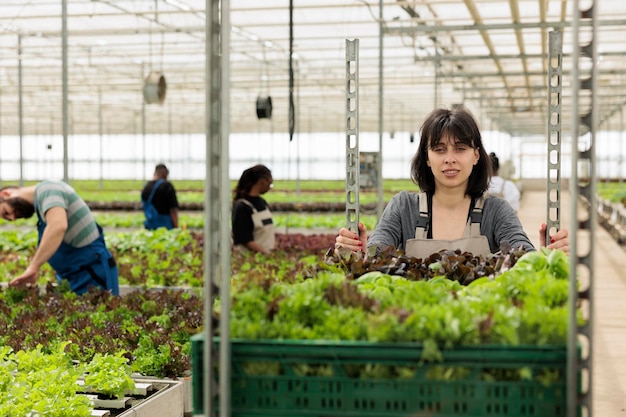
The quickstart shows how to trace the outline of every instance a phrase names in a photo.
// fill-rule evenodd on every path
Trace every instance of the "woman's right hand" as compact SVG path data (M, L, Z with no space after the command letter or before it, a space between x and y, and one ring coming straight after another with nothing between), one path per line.
M341 228L337 237L336 238L335 249L348 249L355 252L364 252L367 247L367 229L363 223L359 223L358 226L359 232L358 234L346 228Z

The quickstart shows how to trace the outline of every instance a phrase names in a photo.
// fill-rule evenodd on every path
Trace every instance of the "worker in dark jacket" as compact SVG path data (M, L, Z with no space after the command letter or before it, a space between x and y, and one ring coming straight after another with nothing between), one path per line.
M179 205L177 199L176 191L172 183L167 180L169 173L168 168L163 164L158 164L155 169L153 179L146 184L142 190L141 197L144 212L146 219L143 224L149 231L163 227L170 229L178 227L178 215Z

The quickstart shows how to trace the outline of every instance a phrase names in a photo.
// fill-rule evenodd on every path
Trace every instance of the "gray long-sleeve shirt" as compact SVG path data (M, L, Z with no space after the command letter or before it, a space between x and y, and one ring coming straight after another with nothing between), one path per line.
M392 245L398 249L405 250L407 240L415 238L415 231L419 216L419 198L417 193L402 191L394 196L387 205L375 229L368 238L368 246L377 245L382 248ZM480 233L487 237L491 252L494 253L500 250L500 242L506 241L514 248L519 248L521 244L527 251L536 250L524 231L517 215L508 202L501 198L494 196L485 196L482 218L480 226Z

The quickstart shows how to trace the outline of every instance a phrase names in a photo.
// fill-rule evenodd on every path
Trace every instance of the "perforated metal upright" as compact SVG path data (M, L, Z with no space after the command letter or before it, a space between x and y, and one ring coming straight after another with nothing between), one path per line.
M582 416L592 417L593 297L594 242L596 219L596 198L595 145L597 122L597 32L596 6L594 1L584 3L590 5L588 10L581 11L579 7L580 0L574 0L573 5L574 9L572 23L573 46L572 59L572 170L570 189L572 202L571 207L570 269L571 273L569 289L569 329L574 331L569 331L568 348L568 417L576 417L580 406ZM586 323L581 326L577 326L576 308L579 304ZM586 217L578 209L579 195L587 204ZM577 352L579 343L582 351L580 360ZM581 25L584 21L586 30L581 31Z
M562 107L563 45L563 33L559 31L549 32L548 81L548 152L547 175L547 215L546 242L549 242L549 236L560 229L561 175Z
M346 40L346 228L358 234L359 212L359 168L359 121L358 116L359 110L358 89L359 79L358 62L359 40Z

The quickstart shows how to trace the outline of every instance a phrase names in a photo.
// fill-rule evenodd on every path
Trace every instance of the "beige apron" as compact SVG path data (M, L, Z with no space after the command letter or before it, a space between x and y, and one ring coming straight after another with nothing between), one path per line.
M468 219L462 238L451 240L444 240L428 239L428 202L426 193L420 193L419 198L420 220L424 220L417 225L415 233L416 238L407 240L405 254L409 256L423 259L443 249L452 250L460 249L463 252L469 252L475 255L489 256L491 253L487 237L480 235L480 223L484 201L483 197L476 200L475 206L471 214Z
M254 242L269 251L274 249L275 245L275 232L271 212L268 207L261 211L257 211L253 204L247 200L241 199L242 202L252 208L252 219L254 228L253 235ZM247 249L244 245L236 245L235 247L242 250Z

